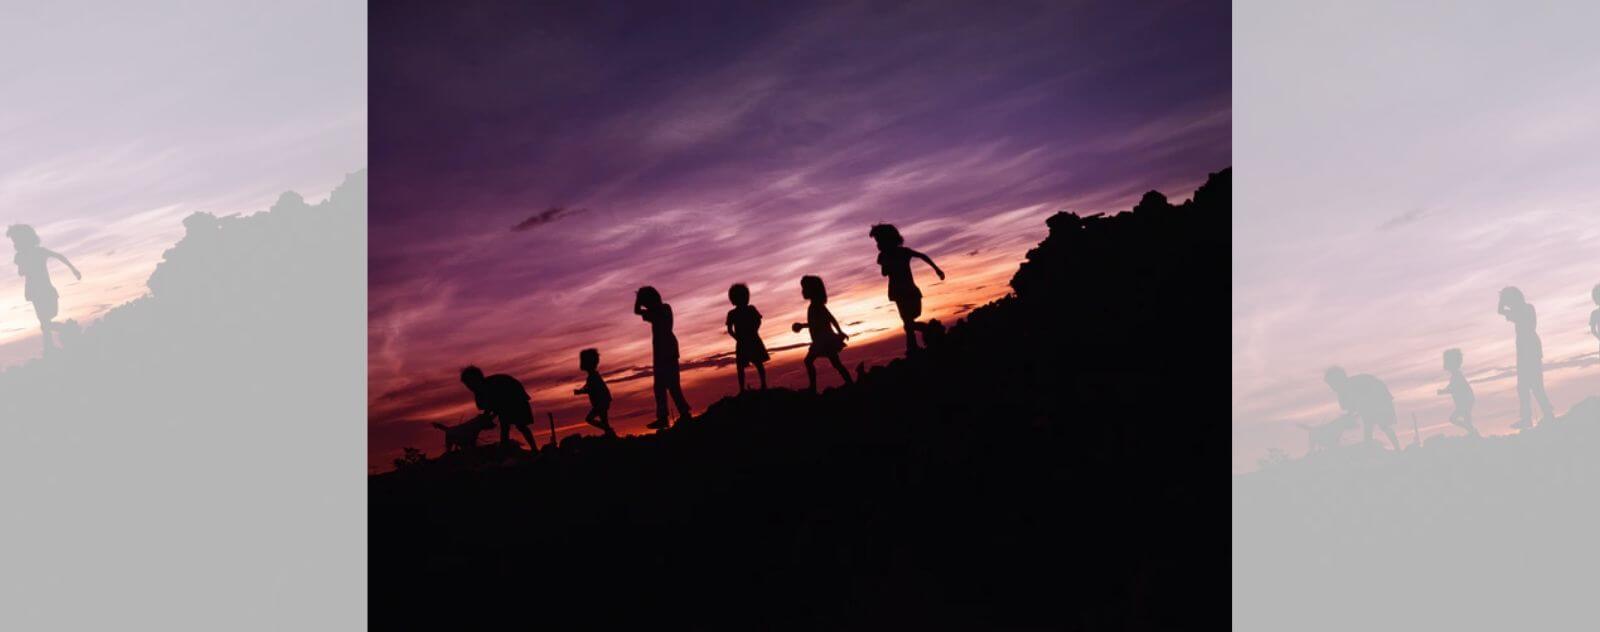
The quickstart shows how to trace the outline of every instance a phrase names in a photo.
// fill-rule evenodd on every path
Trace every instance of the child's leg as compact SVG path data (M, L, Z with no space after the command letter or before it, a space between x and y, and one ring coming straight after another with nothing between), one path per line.
M526 442L530 451L537 451L537 445L529 428L527 425L518 425L517 428L519 432Z
M687 419L692 417L690 406L682 390L680 383L674 382L669 389L675 404L680 414L680 419Z
M767 389L767 380L763 362L754 362L759 379L760 385L760 389L764 390ZM743 377L741 374L741 384L743 381Z
M828 358L832 364L840 374L843 380L847 384L853 384L853 379L839 357L837 353L836 353L829 356Z
M738 388L740 393L743 393L746 389L746 369L747 363L740 360L737 364L737 371L739 384Z
M1472 421L1470 408L1462 412L1463 424L1472 436L1479 436L1478 432L1475 428Z
M1535 397L1542 414L1541 418L1541 422L1549 421L1554 418L1553 408L1545 389L1541 371L1532 382L1530 390Z
M1519 422L1518 427L1527 427L1531 425L1531 421L1532 413L1531 408L1530 393L1531 387L1526 379L1519 378L1517 388L1519 400Z
M667 385L658 380L654 385L654 392L656 407L656 413L657 421L662 422L667 421Z
M1393 450L1398 451L1402 449L1392 425L1387 425L1382 427L1383 430L1386 435Z
M815 360L815 356L808 353L804 361L805 366L808 378L809 390L814 393L817 391L817 380L816 369L814 365Z
M616 433L609 423L609 406L606 406L598 411L598 417L602 428L606 436L616 437Z

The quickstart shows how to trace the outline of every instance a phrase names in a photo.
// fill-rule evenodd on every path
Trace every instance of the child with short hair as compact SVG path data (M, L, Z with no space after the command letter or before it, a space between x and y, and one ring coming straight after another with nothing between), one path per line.
M792 330L797 333L806 328L810 329L812 343L805 358L805 364L809 381L809 391L817 392L817 378L814 363L817 358L826 358L837 370L847 385L854 382L838 354L845 346L848 336L826 306L827 298L826 290L821 277L806 275L801 280L802 296L810 301L806 321L792 324Z
M739 382L739 393L746 392L746 366L753 364L759 377L761 390L766 390L767 384L764 364L770 357L758 333L762 318L758 310L750 304L750 295L748 287L742 283L736 283L728 289L729 300L735 307L728 312L725 323L728 334L736 340L735 358Z
M1438 391L1439 395L1451 394L1455 407L1450 416L1450 422L1463 428L1473 436L1480 436L1472 423L1471 413L1475 400L1473 390L1462 372L1463 356L1459 348L1444 350L1443 357L1444 368L1450 375L1450 381L1446 387Z
M617 437L616 433L609 423L609 409L612 398L606 383L598 370L599 354L598 349L588 348L580 351L580 368L587 376L584 386L574 391L575 395L587 395L592 407L585 417L586 422L602 430L607 437Z

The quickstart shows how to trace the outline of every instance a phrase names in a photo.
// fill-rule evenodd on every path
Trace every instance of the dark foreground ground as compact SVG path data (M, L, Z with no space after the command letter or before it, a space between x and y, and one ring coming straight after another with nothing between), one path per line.
M1233 479L1233 623L1236 630L1600 630L1600 616L1593 607L1600 550L1600 397L1591 397L1572 406L1560 418L1511 436L1486 437L1444 436L1397 453L1371 445L1353 445L1278 464Z
M778 390L719 401L693 422L653 436L612 440L571 436L557 449L506 461L467 453L372 477L370 485L370 594L373 629L468 629L497 623L510 629L645 626L673 629L1191 629L1220 621L1222 603L1213 590L1226 563L1218 540L1199 527L1207 455L1222 455L1223 435L1188 421L1202 387L1192 379L1194 350L1177 355L1168 348L1171 307L1213 300L1225 285L1230 175L1224 170L1182 206L1149 194L1134 212L1088 219L1062 213L1050 219L1050 237L1035 249L1012 282L1016 295L980 308L922 355L872 369L858 384L814 395Z

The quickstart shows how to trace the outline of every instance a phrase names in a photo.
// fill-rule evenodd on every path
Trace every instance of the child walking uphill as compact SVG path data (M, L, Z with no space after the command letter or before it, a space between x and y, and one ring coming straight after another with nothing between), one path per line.
M574 395L587 395L592 407L585 417L585 422L602 430L607 437L617 437L616 433L609 423L609 409L612 399L609 389L598 370L599 354L597 349L590 348L580 351L580 369L586 373L586 380L584 386L574 391Z
M40 238L31 226L22 224L9 226L6 234L12 241L16 251L15 260L19 275L25 277L25 299L33 304L40 323L45 354L49 355L57 347L51 338L58 326L52 322L58 313L59 294L51 282L48 273L48 259L53 258L60 260L78 280L82 274L63 255L42 247Z
M769 355L760 337L759 332L762 316L756 308L750 304L749 288L740 282L730 287L728 294L730 301L735 307L727 313L725 325L729 334L736 342L735 356L739 383L739 393L746 392L746 366L753 363L759 378L761 391L768 387L763 363L769 359Z
M820 277L807 275L801 279L802 297L810 301L806 323L793 323L792 330L797 333L809 326L812 343L805 358L810 392L817 392L817 377L814 363L817 358L826 358L840 374L846 385L854 382L838 355L849 338L826 306L827 296L824 284Z
M673 315L670 305L666 304L657 290L649 285L637 290L634 311L652 326L653 374L657 419L646 427L652 429L664 429L672 425L667 416L667 398L669 393L680 414L679 423L692 419L690 407L683 393L680 382L678 341L673 333Z
M1455 407L1450 416L1450 422L1463 428L1473 436L1480 436L1473 425L1471 415L1475 399L1473 391L1462 371L1463 355L1459 349L1452 348L1444 352L1443 357L1444 368L1450 375L1450 380L1446 388L1438 390L1439 395L1451 394Z

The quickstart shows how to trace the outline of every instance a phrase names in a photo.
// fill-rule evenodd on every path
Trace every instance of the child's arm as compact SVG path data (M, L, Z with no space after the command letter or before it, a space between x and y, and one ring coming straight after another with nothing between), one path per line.
M809 326L809 322L796 322L792 324L791 328L794 333L798 333L808 326Z
M940 280L945 279L945 274L935 263L930 257L925 254L915 250L907 249L909 254L926 262L934 270Z
M828 318L832 326L844 340L848 340L849 336L845 332L834 316L829 311Z
M730 313L725 321L725 327L727 332L730 337L734 337L733 318L732 313Z
M47 249L42 249L46 255L46 256L53 257L61 261L73 274L77 279L81 280L81 273L67 258L60 254Z

